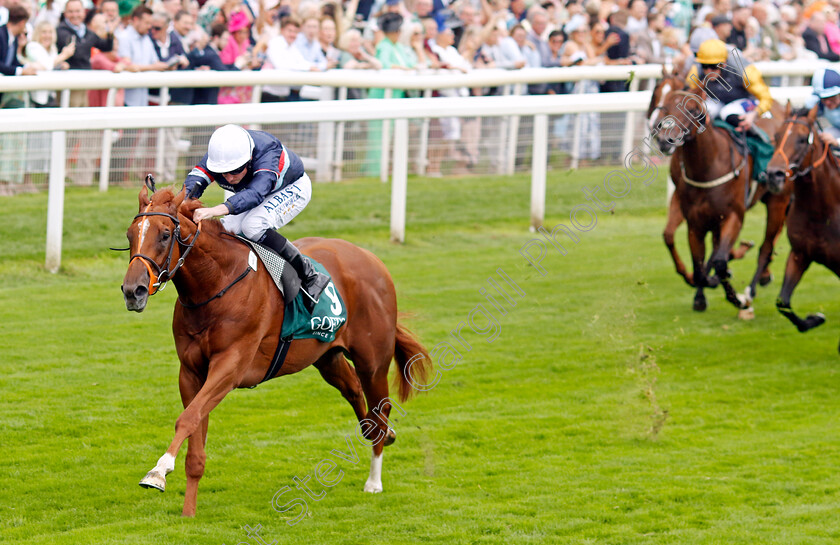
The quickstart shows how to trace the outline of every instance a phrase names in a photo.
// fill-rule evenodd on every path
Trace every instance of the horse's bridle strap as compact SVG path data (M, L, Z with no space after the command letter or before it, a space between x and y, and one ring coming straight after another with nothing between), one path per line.
M170 240L169 251L166 259L162 265L158 265L155 261L146 255L137 253L130 256L130 264L136 259L140 259L149 272L150 278L149 295L155 294L159 289L163 289L166 284L183 264L185 259L195 244L200 233L200 222L196 227L196 231L189 243L180 237L180 220L176 217L170 214L162 212L148 212L148 207L142 212L137 214L134 219L141 217L152 216L163 216L172 220L175 225L175 229ZM169 267L174 250L176 240L179 245L186 246L186 249L170 272ZM157 271L156 275L152 270L151 265L153 265Z

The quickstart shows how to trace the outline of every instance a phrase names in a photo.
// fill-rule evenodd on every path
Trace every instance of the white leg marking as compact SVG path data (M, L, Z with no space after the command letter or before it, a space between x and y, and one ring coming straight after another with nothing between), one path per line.
M375 493L379 493L383 491L381 479L382 460L383 454L378 456L372 455L370 471L369 477L364 487L364 492Z
M165 453L158 461L154 469L162 475L166 476L166 475L174 470L175 457L168 453Z

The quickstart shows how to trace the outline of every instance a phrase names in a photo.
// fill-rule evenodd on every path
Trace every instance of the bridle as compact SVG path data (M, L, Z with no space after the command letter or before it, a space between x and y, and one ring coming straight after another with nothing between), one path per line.
M137 259L146 267L150 277L149 295L153 295L158 291L163 290L168 282L183 265L185 259L195 245L197 238L200 233L200 221L190 241L180 237L180 222L178 218L170 214L162 212L149 212L148 207L133 218L136 220L141 217L154 216L162 216L168 218L175 224L175 228L170 239L167 257L162 265L158 265L155 260L141 253L131 254L129 266ZM174 267L169 271L176 240L179 246L187 248L181 254Z
M799 169L800 164L804 161L807 155L812 152L816 131L816 125L794 117L786 120L786 129L780 144L777 148L787 167L785 173L788 177L793 179L804 176L810 173L812 169L818 167L826 160L828 153L829 145L823 143L823 151L821 156L816 162L812 162L806 169ZM792 162L784 151L784 147L787 139L790 135L794 124L804 125L809 129L808 144L806 148L802 153L797 162Z

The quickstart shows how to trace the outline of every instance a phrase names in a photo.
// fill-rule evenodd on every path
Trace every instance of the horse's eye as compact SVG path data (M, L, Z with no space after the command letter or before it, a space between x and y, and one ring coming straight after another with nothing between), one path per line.
M170 236L170 232L168 230L164 230L161 236L162 241L164 241L168 240Z
M661 121L660 124L663 129L669 129L673 127L675 123L673 119L674 118L667 117Z
M805 136L799 136L798 139L798 143L801 144L806 144L808 140L809 139Z

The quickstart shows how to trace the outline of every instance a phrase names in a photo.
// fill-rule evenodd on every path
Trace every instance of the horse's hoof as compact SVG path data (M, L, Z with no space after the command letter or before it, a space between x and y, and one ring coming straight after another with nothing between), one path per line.
M743 294L736 294L736 298L738 302L737 307L741 310L745 310L751 307L751 301L748 296L749 295Z
M693 310L696 311L701 312L706 310L707 306L707 304L705 298L697 299L696 297L694 300L693 306Z
M376 482L368 481L364 487L364 492L371 493L381 493L383 490L381 482L377 483Z
M763 286L767 286L769 284L773 281L773 277L772 273L767 273L769 274L763 275L759 278L759 285Z
M738 319L747 321L755 319L755 315L753 307L750 307L739 310L738 315Z
M711 276L707 277L706 285L705 287L711 288L715 288L719 286L720 284L720 279L715 275L716 276Z
M755 246L755 243L752 241L741 241L740 244L741 247L746 249L747 251Z
M388 446L394 443L396 439L396 435L395 431L391 428L388 428L385 439L384 438L383 446Z
M147 474L139 483L140 486L147 489L152 488L164 492L166 484L165 477L155 470L150 470Z
M825 323L826 319L823 313L815 313L817 314L812 314L808 316L806 320L809 326L808 329L811 329L819 326Z

